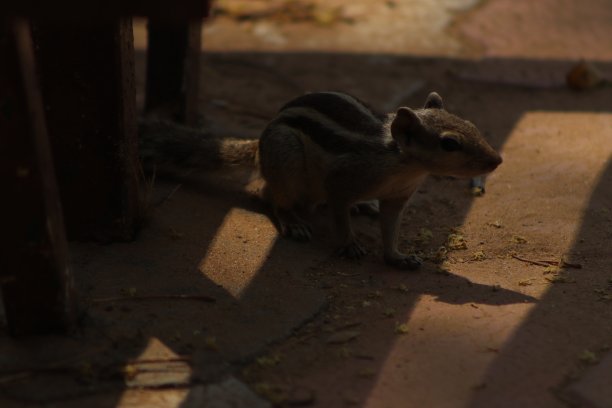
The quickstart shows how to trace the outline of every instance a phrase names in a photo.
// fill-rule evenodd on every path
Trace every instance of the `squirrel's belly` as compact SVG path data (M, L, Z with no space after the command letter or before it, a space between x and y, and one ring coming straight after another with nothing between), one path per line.
M369 193L368 196L363 199L387 199L404 197L408 198L420 185L426 177L426 174L412 175L401 174L389 177L374 190Z

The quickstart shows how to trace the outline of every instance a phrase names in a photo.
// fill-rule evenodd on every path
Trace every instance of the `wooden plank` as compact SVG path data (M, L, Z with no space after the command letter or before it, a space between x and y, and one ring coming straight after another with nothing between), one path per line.
M138 185L140 171L137 149L134 59L131 19L122 19L111 22L83 24L36 23L33 29L50 139L55 159L59 186L65 212L66 226L69 239L107 242L117 240L131 240L134 236L140 209Z
M77 0L57 0L51 1L29 0L21 0L19 1L5 1L0 4L0 15L8 16L12 15L32 17L39 21L86 22L92 22L106 20L114 20L120 16L139 16L155 18L159 20L178 22L188 20L199 20L207 16L210 5L210 0L183 0L179 1L167 0L91 0L87 1Z
M183 69L184 75L183 90L180 115L181 122L190 125L197 125L200 119L198 105L199 107L200 72L200 68L202 21L192 21L188 23L187 44L186 56Z
M149 20L148 31L147 75L145 112L158 112L180 122L192 125L198 124L198 113L199 77L201 38L201 22L187 22L180 24L169 24L165 22L156 20Z
M3 189L8 192L3 198L3 248L0 260L0 282L8 326L11 333L16 334L38 333L71 328L75 320L74 294L61 208L50 147L47 136L42 102L35 73L34 58L29 26L25 21L5 22L0 27L0 90L0 171Z

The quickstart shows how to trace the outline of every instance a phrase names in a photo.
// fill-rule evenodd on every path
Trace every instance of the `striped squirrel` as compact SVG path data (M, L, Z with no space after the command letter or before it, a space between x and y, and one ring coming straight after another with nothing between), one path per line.
M211 142L200 138L194 146L194 136L179 138L158 146L182 157L183 164L194 165L217 161L238 163L254 158L265 183L261 196L272 205L274 219L281 234L300 241L311 240L311 228L297 215L305 210L312 210L325 202L330 208L338 240L340 255L350 258L359 258L365 254L365 250L355 237L351 228L350 209L354 204L378 199L385 263L401 269L416 269L421 261L415 256L401 253L398 249L398 233L402 212L408 200L428 174L461 177L473 177L493 171L503 160L486 141L472 123L447 112L444 108L442 98L435 92L430 93L422 109L399 108L395 113L379 114L355 97L339 92L316 92L297 97L285 104L261 134L256 151L256 141L231 141L217 142L211 154Z

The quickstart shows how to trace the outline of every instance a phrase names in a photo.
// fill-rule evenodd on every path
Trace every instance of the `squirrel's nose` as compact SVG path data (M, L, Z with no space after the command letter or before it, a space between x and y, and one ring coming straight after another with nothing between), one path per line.
M496 167L500 165L503 161L502 156L498 154L494 161Z
M498 154L495 155L490 157L487 161L487 168L491 171L495 170L503 161L502 157Z

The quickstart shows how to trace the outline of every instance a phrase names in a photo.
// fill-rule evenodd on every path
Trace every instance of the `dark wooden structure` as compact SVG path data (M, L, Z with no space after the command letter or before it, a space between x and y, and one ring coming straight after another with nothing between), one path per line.
M7 189L3 215L8 228L0 262L0 285L8 325L12 334L25 334L71 329L76 321L76 305L66 235L73 239L105 241L133 239L139 214L139 183L140 171L137 148L133 37L130 16L146 16L152 18L150 76L147 82L148 107L152 109L171 103L179 107L176 117L191 124L196 120L197 84L201 21L208 11L209 2L205 0L176 2L157 0L146 1L116 0L87 2L68 0L45 2L25 0L0 5L0 177Z
M60 191L65 212L66 226L69 239L107 241L132 239L138 214L138 186L139 168L137 148L133 37L131 19L123 18L114 21L93 23L83 28L70 23L40 22L33 26L34 39L40 80Z
M22 20L3 25L0 32L0 93L1 116L0 121L0 143L2 186L7 189L3 207L4 234L8 239L3 239L0 274L7 322L12 334L43 332L72 325L75 317L74 298L62 212L54 171L51 151L47 136L42 100L37 83L29 24Z
M148 42L149 46L147 64L146 101L145 111L150 112L157 110L166 110L179 121L187 124L196 125L198 119L197 115L198 93L199 52L201 44L201 24L197 23L171 24L165 21L149 20L148 27Z

